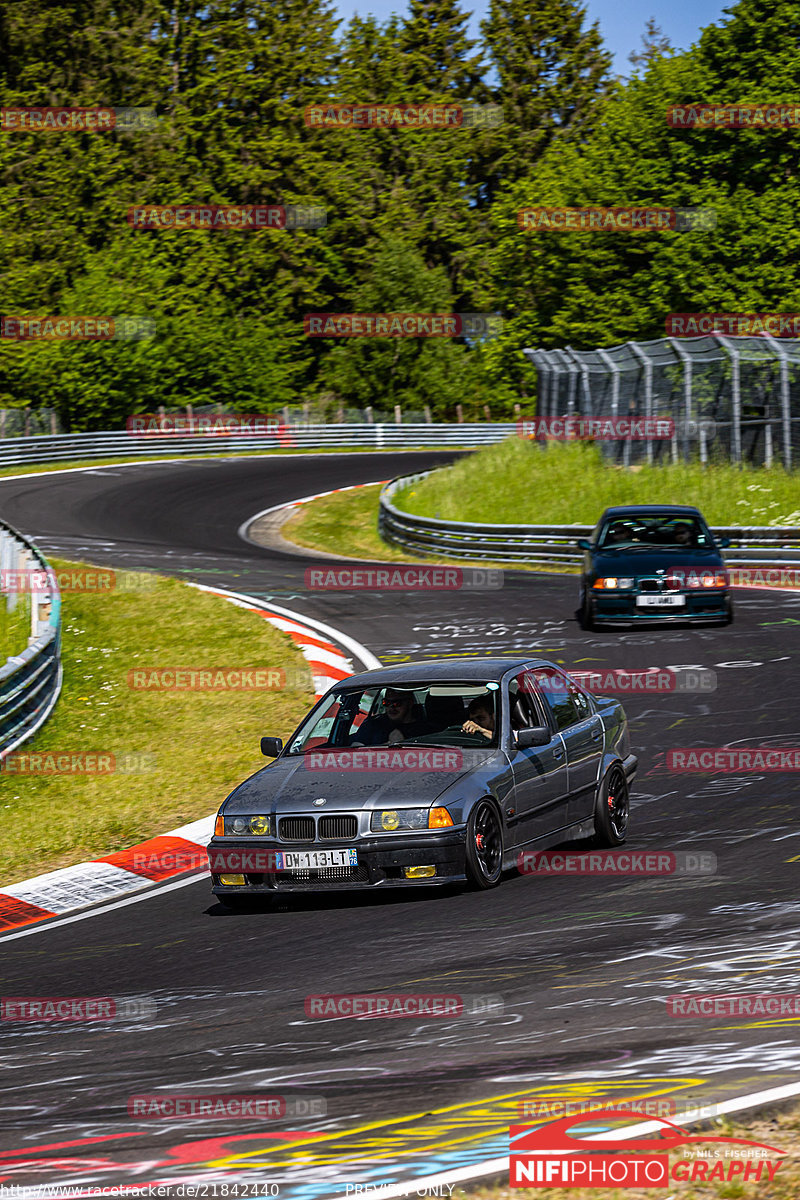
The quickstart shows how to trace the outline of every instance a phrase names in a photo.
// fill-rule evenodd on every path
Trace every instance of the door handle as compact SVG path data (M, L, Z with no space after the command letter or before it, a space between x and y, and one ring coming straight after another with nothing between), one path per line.
M596 729L592 731L591 738L595 741L600 741L602 736L601 731Z
M563 758L563 750L554 750L553 755L555 759L560 760Z

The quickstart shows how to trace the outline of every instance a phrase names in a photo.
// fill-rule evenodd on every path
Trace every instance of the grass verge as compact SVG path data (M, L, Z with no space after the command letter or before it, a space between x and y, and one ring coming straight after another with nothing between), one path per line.
M422 557L387 543L380 536L377 525L378 500L382 485L367 485L363 487L321 497L305 504L281 528L281 535L287 540L300 546L333 554L375 561L463 566L470 565L489 567L510 568L508 563L477 560L452 559L434 555ZM515 563L514 569L533 571L539 570L552 571L552 567L537 567L531 564Z
M63 592L63 691L52 717L35 737L19 748L18 755L99 753L114 756L114 772L102 774L42 774L0 773L0 882L7 884L79 861L100 857L213 812L236 784L263 765L258 738L266 733L287 737L313 701L313 687L307 663L291 640L257 615L176 581L152 575L117 573L117 588L106 592ZM145 668L284 669L288 684L279 690L153 691L130 688L128 671ZM85 566L52 559L55 569Z
M642 503L691 504L700 508L710 525L800 525L800 474L787 472L781 467L759 468L713 465L703 468L699 463L634 466L628 469L612 467L603 458L599 446L584 442L537 444L529 440L512 437L501 443L484 448L402 491L394 501L397 507L416 515L455 521L544 524L593 524L607 506Z
M0 591L0 666L4 664L7 658L20 653L27 648L31 629L31 605L30 596L25 593L18 595L15 608L11 612L7 608L7 595Z
M473 1200L520 1200L521 1196L535 1196L537 1200L576 1200L576 1196L586 1196L596 1200L651 1200L657 1196L669 1200L778 1200L795 1200L800 1193L800 1108L796 1105L787 1110L761 1114L748 1118L715 1120L708 1137L719 1136L739 1137L773 1146L786 1152L771 1184L767 1182L767 1173L763 1171L761 1182L750 1179L747 1183L714 1181L670 1181L669 1190L635 1187L620 1189L537 1188L531 1189L480 1186L457 1187L452 1191L453 1200L468 1196ZM690 1155L682 1150L693 1150L691 1146L670 1153L670 1165ZM702 1150L715 1151L714 1142L697 1143ZM715 1162L729 1163L732 1159L712 1157L709 1161L709 1170ZM692 1128L691 1133L701 1133L701 1128ZM723 1155L725 1147L717 1147Z

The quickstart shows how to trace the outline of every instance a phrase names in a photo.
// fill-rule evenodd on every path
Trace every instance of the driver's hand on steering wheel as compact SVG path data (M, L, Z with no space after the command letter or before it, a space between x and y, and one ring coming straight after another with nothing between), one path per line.
M468 719L463 724L461 728L465 732L471 734L480 734L490 740L493 736L492 732L478 725L475 721Z

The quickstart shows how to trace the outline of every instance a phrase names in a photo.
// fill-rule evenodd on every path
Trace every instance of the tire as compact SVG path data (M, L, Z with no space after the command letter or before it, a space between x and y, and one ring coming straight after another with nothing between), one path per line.
M594 818L594 844L602 848L610 848L624 844L627 835L629 812L629 798L627 781L623 768L618 764L614 764L608 771L601 782L597 794Z
M732 624L734 617L734 610L732 598L729 595L726 599L726 614L722 623L726 626Z
M582 629L589 631L595 630L594 609L590 598L584 586L581 595L581 600L579 620Z
M498 809L491 800L483 799L476 804L468 820L465 859L465 871L471 886L481 890L489 889L497 886L501 881L504 845L502 822Z

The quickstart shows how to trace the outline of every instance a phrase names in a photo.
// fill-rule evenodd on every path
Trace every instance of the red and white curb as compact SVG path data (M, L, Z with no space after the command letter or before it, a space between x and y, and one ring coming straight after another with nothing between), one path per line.
M54 917L135 892L175 876L208 868L207 846L213 833L215 813L201 819L102 858L53 871L4 888L0 892L0 933ZM203 585L189 584L198 589L218 596L256 613L290 636L300 649L311 668L317 699L332 685L354 673L352 662L335 643L345 648L368 669L383 665L366 647L332 627L284 608L263 604L245 595Z

